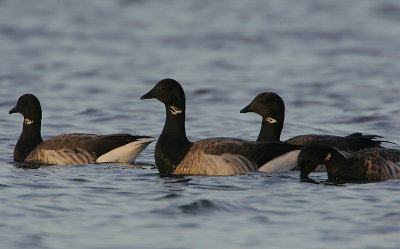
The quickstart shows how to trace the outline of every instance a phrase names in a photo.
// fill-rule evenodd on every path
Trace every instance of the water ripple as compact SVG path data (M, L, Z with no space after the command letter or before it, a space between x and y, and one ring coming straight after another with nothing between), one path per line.
M185 90L187 110L186 128L190 140L219 136L237 137L255 140L260 128L260 117L238 113L260 92L273 90L285 99L286 115L282 138L311 133L346 135L355 132L382 135L386 139L400 144L399 110L400 47L399 4L396 0L374 1L257 0L185 1L131 0L65 1L39 0L29 5L20 0L0 0L0 56L0 72L1 100L0 183L0 238L3 248L209 248L296 248L300 247L319 248L397 248L399 244L399 179L376 183L348 183L327 180L326 173L311 173L312 181L300 181L298 171L272 174L253 172L238 176L204 177L161 177L155 167L153 143L140 155L135 165L107 164L62 166L32 165L13 162L13 149L21 131L22 118L6 114L21 94L29 92L39 96L43 109L43 137L76 132L103 134L118 133L134 133L159 137L165 118L164 106L157 101L139 101L140 97L162 78L171 77L181 82ZM400 145L384 144L396 148Z

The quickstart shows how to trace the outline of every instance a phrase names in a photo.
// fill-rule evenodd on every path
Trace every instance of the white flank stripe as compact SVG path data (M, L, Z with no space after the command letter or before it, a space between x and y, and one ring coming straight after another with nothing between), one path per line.
M109 152L99 157L99 158L95 161L99 163L102 162L114 162L129 163L133 163L137 157L149 144L155 140L155 138L144 138L139 140L125 145L112 150Z
M40 151L38 159L33 159L28 156L27 161L34 161L38 160L44 162L52 164L60 165L79 164L86 164L95 162L95 157L86 150L82 148L75 149L71 149L51 150L44 150Z
M294 150L280 156L268 162L258 169L258 171L267 172L271 173L272 172L280 172L289 171L297 166L297 159L298 155L300 152L300 150Z
M379 167L383 167L385 170L388 177L389 178L393 178L395 179L400 177L400 165L398 161L397 163L387 160L382 164L379 164Z

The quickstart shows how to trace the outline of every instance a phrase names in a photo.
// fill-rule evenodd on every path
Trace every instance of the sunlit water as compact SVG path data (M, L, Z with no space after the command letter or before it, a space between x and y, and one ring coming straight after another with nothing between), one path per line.
M182 83L187 95L187 134L193 140L216 136L235 137L254 140L258 134L260 119L256 114L239 114L240 110L262 91L275 91L285 99L287 111L283 139L301 134L314 133L346 135L357 131L380 135L396 144L385 145L400 149L400 3L395 0L376 1L250 0L195 1L179 0L166 1L156 0L36 1L0 0L0 106L1 110L0 169L0 248L400 248L399 180L361 184L352 183L336 184L326 182L326 174L316 173L310 175L321 184L301 182L297 172L269 174L251 173L242 176L165 178L159 176L153 160L154 143L138 157L138 165L111 165L107 164L41 167L37 169L22 168L12 160L12 151L22 127L22 116L7 114L20 95L30 92L38 95L44 111L42 133L44 138L64 133L83 132L103 134L126 132L157 137L161 131L165 117L163 105L155 100L139 101L140 97L162 78L171 77Z

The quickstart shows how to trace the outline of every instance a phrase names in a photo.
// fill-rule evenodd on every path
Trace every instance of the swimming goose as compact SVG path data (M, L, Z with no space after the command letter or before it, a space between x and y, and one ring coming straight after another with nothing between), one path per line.
M240 111L241 113L254 112L262 116L262 120L261 129L257 141L280 141L280 137L284 122L285 114L285 106L281 97L275 93L269 92L263 92L255 97L252 102ZM286 142L293 144L305 146L311 142L331 145L341 150L348 151L355 151L371 147L378 147L381 143L381 141L373 140L380 136L374 135L362 135L362 133L354 133L345 137L330 135L319 135L313 134L305 135L301 135L288 139Z
M283 100L278 94L271 92L263 92L255 97L254 100L240 111L241 113L254 112L262 116L262 120L260 132L257 141L280 141L280 138L284 123L285 115L285 105ZM286 141L287 143L304 146L313 143L332 145L341 150L350 152L372 147L378 147L381 143L381 141L373 140L380 137L375 135L363 135L360 133L354 133L345 137L329 135L319 135L313 134L296 136ZM258 169L261 171L269 172L284 171L293 169L297 169L297 157L301 150L297 150L287 154L272 162ZM324 167L318 167L316 171L325 171Z
M298 157L298 163L300 170L300 174L301 178L308 178L309 173L316 167L321 164L327 168L328 178L334 180L357 181L380 181L390 179L395 179L400 178L400 150L384 148L369 148L347 154L331 146L318 144L313 144L302 149Z
M166 112L166 118L164 127L155 147L155 159L156 165L161 175L231 175L240 174L250 171L255 171L260 166L276 157L299 147L279 142L251 142L239 139L231 138L211 138L205 139L195 142L190 142L186 136L185 127L185 97L184 90L178 82L172 79L164 79L157 83L155 87L140 98L143 99L150 99L154 98L164 103Z
M10 110L8 114L17 113L22 114L24 118L23 129L21 134L14 149L14 160L19 162L36 163L43 163L63 165L70 164L84 164L104 162L115 162L132 163L137 157L151 142L155 140L153 137L145 136L133 136L129 134L114 134L106 135L84 134L80 133L60 135L47 140L43 141L41 135L41 130L42 110L39 100L33 94L25 94L20 97L15 107Z

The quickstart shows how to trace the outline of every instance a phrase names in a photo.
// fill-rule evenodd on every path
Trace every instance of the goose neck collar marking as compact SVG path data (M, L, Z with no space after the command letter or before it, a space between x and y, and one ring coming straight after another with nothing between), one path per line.
M30 125L34 123L34 121L27 118L26 119L25 117L24 122L26 125Z
M169 110L173 115L176 115L182 113L182 110L177 107L173 106L171 106L170 105Z
M265 118L265 120L266 122L272 124L277 123L279 122L275 119L270 117L269 117Z

